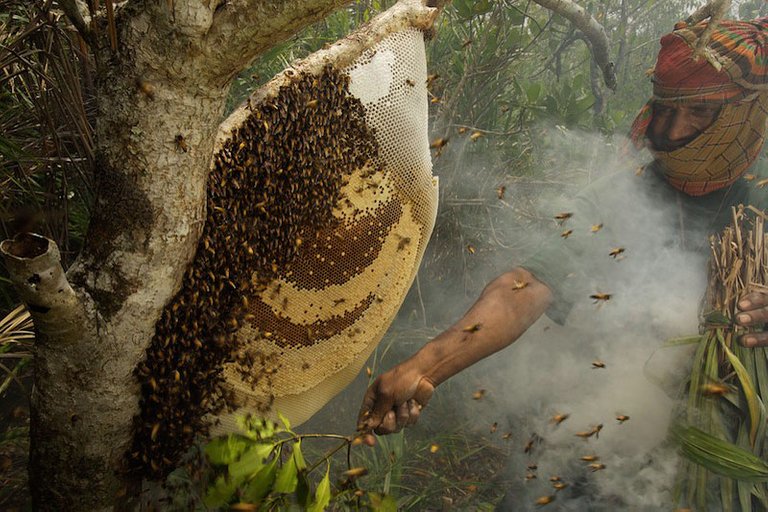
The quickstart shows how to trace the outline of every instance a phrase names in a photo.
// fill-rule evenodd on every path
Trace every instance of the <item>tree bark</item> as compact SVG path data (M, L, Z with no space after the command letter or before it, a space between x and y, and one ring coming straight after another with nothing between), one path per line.
M172 1L131 0L115 12L117 48L110 39L105 19L98 11L92 19L83 19L73 2L63 2L76 27L86 33L97 64L97 140L96 199L84 247L76 262L64 274L54 242L31 234L0 244L0 250L19 293L32 314L36 328L34 388L31 399L31 438L30 477L34 508L40 510L107 510L133 507L134 492L140 485L140 475L130 475L122 470L139 404L139 391L134 372L152 338L161 310L179 289L184 272L194 255L205 218L206 181L231 78L259 53L344 4L348 0L288 0ZM361 39L347 41L347 47L366 43Z

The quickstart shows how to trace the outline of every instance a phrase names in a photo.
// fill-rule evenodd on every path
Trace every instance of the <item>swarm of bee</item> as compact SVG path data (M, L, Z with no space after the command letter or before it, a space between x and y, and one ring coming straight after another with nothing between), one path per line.
M320 75L298 74L271 99L250 107L250 115L216 154L208 182L207 216L195 257L184 276L181 289L163 311L144 361L135 370L141 386L141 414L135 418L135 438L128 457L130 467L156 479L166 475L198 436L208 433L206 415L236 408L229 393L222 390L222 364L236 362L252 380L268 379L277 362L241 350L234 335L242 324L254 321L247 313L248 299L263 291L279 270L289 267L302 242L311 242L320 228L334 222L332 209L342 199L340 190L351 171L376 160L378 149L372 131L365 125L363 105L348 94L348 77L327 66Z

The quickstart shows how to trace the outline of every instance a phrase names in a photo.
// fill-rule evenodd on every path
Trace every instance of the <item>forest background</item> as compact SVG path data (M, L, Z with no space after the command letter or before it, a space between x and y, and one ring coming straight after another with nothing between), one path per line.
M547 142L551 133L586 132L597 134L607 145L619 142L651 91L647 71L653 64L660 36L702 3L689 0L587 0L578 2L606 29L617 79L616 91L607 90L589 52L586 39L570 22L528 0L455 0L447 5L427 50L429 72L436 75L430 85L430 138L449 141L433 155L434 173L440 180L440 203L436 227L413 290L369 366L373 375L409 354L453 320L506 263L518 261L532 251L537 238L519 234L552 230L552 212L541 209L541 198L570 192L591 171L567 154L553 154ZM48 23L32 23L36 9L24 1L4 0L0 2L0 235L4 240L21 231L34 231L57 241L65 268L76 259L88 226L93 199L93 79L81 48L68 36L61 18ZM479 430L451 420L451 393L439 393L431 407L428 425L415 432L388 438L367 455L371 483L398 497L400 509L447 506L486 507L500 498L498 476L508 450L522 448L501 438L503 427ZM270 50L234 81L227 104L232 110L253 90L295 60L339 39L395 2L363 0L339 11ZM0 419L4 433L0 441L0 469L6 470L0 492L0 505L24 485L23 471L18 468L24 449L24 395L28 390L29 354L22 342L0 352ZM349 432L368 376L363 375L340 397L303 429ZM0 318L5 318L19 303L4 269L0 266ZM734 2L731 15L746 19L767 13L763 0ZM454 385L459 397L473 386L471 377ZM23 51L2 51L13 45Z

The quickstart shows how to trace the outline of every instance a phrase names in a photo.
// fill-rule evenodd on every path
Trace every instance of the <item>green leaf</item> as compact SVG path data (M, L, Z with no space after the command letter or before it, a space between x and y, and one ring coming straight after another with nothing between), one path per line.
M226 465L235 462L248 447L248 441L239 436L233 435L227 435L229 436L216 438L207 444L204 451L211 464L218 465Z
M530 84L526 86L525 91L527 99L529 103L536 103L540 97L543 90L543 84L539 82L535 82Z
M684 457L718 475L746 482L768 482L768 464L750 452L730 442L720 439L697 428L674 425L671 429L672 436L680 444L682 453Z
M279 457L279 452L275 457L244 486L242 497L243 500L248 502L257 503L264 499L270 492L275 482L278 467Z
M204 504L209 508L217 508L226 505L231 500L235 493L237 487L236 483L232 481L224 476L219 476L215 481L213 486L209 487L203 500Z
M670 347L686 345L699 343L704 340L704 335L692 335L690 336L686 336L667 339L663 344L662 347Z
M747 402L750 420L750 443L754 448L758 428L764 416L764 409L761 402L749 373L739 359L729 348L726 344L722 336L718 332L718 340L728 359L735 371L740 383Z
M301 446L301 441L299 438L294 444L292 450L292 456L295 460L296 466L299 471L303 471L308 467L302 453Z
M372 512L397 512L397 503L392 496L369 492L368 495Z
M298 482L298 471L295 458L292 455L278 470L273 488L274 492L287 494L295 492Z
M262 444L253 444L248 448L237 462L229 464L228 468L230 476L234 479L241 481L253 475L261 470L265 465L266 460L272 452L274 448L274 444Z
M330 464L328 464L325 475L316 488L314 499L307 508L307 512L323 512L330 502L331 497L330 478L329 474L330 468Z
M278 417L281 422L286 430L290 431L291 426L290 422L287 417L286 417L281 413L278 410Z
M731 326L731 321L725 314L720 311L713 311L704 315L704 322L709 326Z

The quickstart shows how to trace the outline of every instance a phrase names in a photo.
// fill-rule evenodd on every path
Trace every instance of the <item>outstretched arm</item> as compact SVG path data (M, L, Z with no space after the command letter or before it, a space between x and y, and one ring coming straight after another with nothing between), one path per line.
M553 298L551 290L526 270L518 267L501 275L488 284L476 302L459 321L428 343L411 357L378 377L366 392L358 420L359 428L364 431L374 430L377 434L386 434L394 432L417 421L422 407L427 404L436 386L476 362L510 345L530 327L547 309Z

